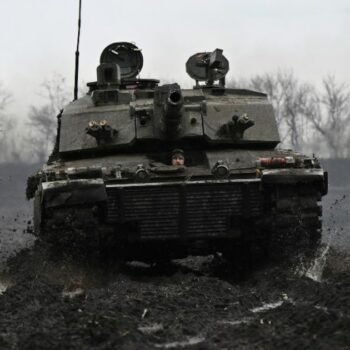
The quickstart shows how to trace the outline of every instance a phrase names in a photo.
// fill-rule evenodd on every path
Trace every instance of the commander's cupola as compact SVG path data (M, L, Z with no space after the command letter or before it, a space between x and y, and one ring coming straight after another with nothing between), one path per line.
M130 94L127 90L153 90L158 84L160 80L152 79L140 79L138 76L143 66L143 56L140 49L134 43L124 42L117 42L109 45L103 50L100 59L100 64L97 68L97 81L87 84L89 88L89 92L92 96L95 105L99 105L125 103L130 99Z

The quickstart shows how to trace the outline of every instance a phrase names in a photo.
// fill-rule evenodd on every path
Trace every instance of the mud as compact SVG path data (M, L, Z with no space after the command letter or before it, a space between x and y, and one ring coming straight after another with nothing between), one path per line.
M126 264L77 261L74 257L65 259L54 259L43 246L36 242L27 230L30 218L30 206L24 205L18 200L14 206L0 207L1 216L0 237L1 248L0 261L0 349L282 349L348 349L350 342L350 244L347 215L349 204L348 192L333 191L325 203L325 216L324 243L316 258L307 265L297 258L287 266L265 265L256 266L254 271L244 276L238 274L219 257L190 258L176 261L166 266L153 266L135 262Z
M126 349L175 349L182 348L205 349L255 349L288 348L346 349L350 343L350 257L331 249L329 253L321 282L315 281L303 275L298 267L268 266L261 267L244 279L237 279L226 263L212 257L187 259L174 262L168 267L149 266L139 263L103 266L96 264L87 265L71 261L52 261L39 245L18 254L7 263L8 270L2 274L2 285L9 286L0 297L0 349L80 349L84 348L103 349L119 348Z

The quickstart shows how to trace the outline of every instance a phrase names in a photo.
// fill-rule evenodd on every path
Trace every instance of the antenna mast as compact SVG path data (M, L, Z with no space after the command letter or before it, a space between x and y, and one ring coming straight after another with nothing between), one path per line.
M78 24L78 28L77 45L75 55L75 73L74 92L74 100L77 100L78 96L78 85L79 65L79 50L80 38L81 18L81 4L82 0L79 0L79 13Z

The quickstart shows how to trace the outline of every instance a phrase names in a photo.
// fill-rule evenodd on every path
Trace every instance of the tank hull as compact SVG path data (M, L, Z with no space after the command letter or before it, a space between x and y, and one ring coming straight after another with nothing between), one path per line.
M190 255L203 255L221 252L230 259L235 259L239 255L251 256L251 251L273 257L279 257L290 254L290 250L312 247L319 242L321 235L321 171L312 174L306 173L298 178L303 182L294 183L282 172L280 176L268 174L259 178L244 179L167 181L148 183L121 183L105 182L101 179L80 179L48 182L42 184L36 195L34 221L37 235L64 251L74 250L107 254L118 259L152 261L180 258Z

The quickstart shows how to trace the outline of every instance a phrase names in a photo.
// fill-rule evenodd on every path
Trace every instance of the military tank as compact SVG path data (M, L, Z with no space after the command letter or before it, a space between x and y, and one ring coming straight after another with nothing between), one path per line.
M103 49L97 71L97 82L88 83L87 95L72 102L59 114L56 144L47 164L34 176L28 180L27 196L34 197L34 231L41 239L53 243L55 248L95 251L107 251L118 259L152 261L221 252L230 260L245 257L250 258L259 251L274 257L283 255L287 246L294 251L302 247L314 247L321 239L321 197L327 193L327 174L322 168L318 159L288 150L277 149L280 139L272 106L266 94L244 89L225 88L225 77L229 69L229 63L221 49L193 54L186 63L187 73L196 81L193 89L183 89L176 83L159 86L159 80L138 78L144 62L141 51L134 43L116 42Z

